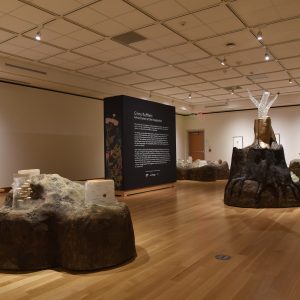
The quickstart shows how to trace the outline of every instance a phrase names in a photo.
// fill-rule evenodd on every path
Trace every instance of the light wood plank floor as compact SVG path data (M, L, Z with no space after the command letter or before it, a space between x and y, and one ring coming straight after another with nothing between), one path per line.
M196 299L223 300L234 299L277 300L300 299L300 208L278 209L247 209L228 207L223 204L223 193L226 181L210 183L179 181L176 189L169 189L131 196L123 200L130 206L135 231L138 256L133 262L113 269L90 273L70 273L63 270L47 270L24 273L14 273L0 271L0 299L28 299L43 300L70 299L74 300L83 299ZM226 254L233 257L227 261L215 260L216 254Z

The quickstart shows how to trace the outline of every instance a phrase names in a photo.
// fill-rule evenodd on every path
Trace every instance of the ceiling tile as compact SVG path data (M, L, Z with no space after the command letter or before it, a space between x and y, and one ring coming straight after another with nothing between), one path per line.
M114 65L119 66L132 71L139 71L157 67L164 65L163 63L155 59L148 56L148 55L141 54L136 56L126 58L119 60L113 62Z
M189 39L194 40L203 38L236 30L244 29L244 25L234 15L227 7L223 5L219 5L219 6L211 8L192 14L177 18L171 20L166 22L166 24L183 35Z
M270 89L269 91L274 94L279 92L280 94L291 93L298 93L300 92L300 88L297 84L297 86L286 87L282 87L273 89Z
M85 7L72 13L67 15L66 18L76 22L84 26L88 27L92 25L96 24L105 20L108 18L99 12L89 7Z
M186 8L187 10L191 12L191 11L198 10L206 8L210 6L213 6L220 3L220 0L200 0L202 1L196 0L176 0L179 4Z
M38 41L27 38L20 36L18 36L8 41L7 43L15 45L21 47L26 48L30 48L35 47L39 45L39 43Z
M300 67L299 69L289 70L289 73L295 78L300 77Z
M218 81L214 81L215 84L221 87L228 87L242 85L249 84L253 83L250 80L245 77L238 77L240 78L227 79Z
M164 79L163 81L168 83L172 85L179 86L192 84L199 83L203 82L203 80L198 77L197 77L193 75L185 75L183 76L176 77L174 78Z
M224 89L220 88L216 89L214 89L201 91L201 94L205 96L220 95L228 94L228 91Z
M147 40L142 41L134 43L131 44L131 46L141 51L145 51L147 52L158 49L168 47L179 44L185 42L185 39L184 39L177 34L159 24L155 24L157 25L152 25L135 31L137 32L137 33L145 37Z
M300 56L300 41L292 41L294 42L290 42L282 44L271 46L269 48L272 53L278 58L285 58L295 56Z
M65 20L61 19L58 19L46 24L43 28L45 28L60 34L64 35L69 34L73 32L81 30L82 28Z
M149 14L153 16L157 19L160 20L164 20L166 19L175 17L179 15L187 13L187 11L184 7L179 4L174 0L163 0L156 2L146 5L141 6L144 11ZM136 5L140 5L137 2Z
M110 37L129 31L129 28L126 26L111 19L112 20L108 20L92 25L90 28L98 32L103 35Z
M0 51L10 54L15 54L19 53L24 50L24 48L8 43L3 43L1 44L0 45Z
M75 50L74 51L78 53L84 54L91 57L102 60L103 61L109 61L117 59L136 54L138 52L136 51L111 40L107 39L107 40L100 41L87 46L82 47Z
M170 85L166 83L162 82L158 80L154 80L156 81L152 81L138 84L134 85L136 87L147 91L161 89L165 88L170 87Z
M248 101L249 99L249 104L251 103L252 105L251 99L250 101L248 93L247 91L243 89L244 90L238 90L241 92L236 91L236 93L234 94L241 96L239 97L247 98ZM250 89L249 90L251 93L253 97L254 95L257 99L261 99L259 98L261 97L263 93L263 89L254 90Z
M103 0L101 1L91 5L90 7L95 10L99 12L107 17L116 17L123 14L127 13L133 10L133 8L122 0L113 0L115 1L107 0Z
M255 49L247 50L239 52L229 54L225 56L227 65L232 66L238 66L255 63L262 62L264 61L264 58L266 51L264 48L257 48ZM270 60L273 60L272 56L270 56Z
M103 37L97 34L85 29L81 29L81 30L70 33L68 36L72 38L82 42L85 43L92 43L96 41L102 40L103 38Z
M189 14L181 17L176 18L166 22L165 23L167 26L179 33L185 37L189 40L195 40L203 38L214 35L214 33L209 27L205 25L197 18L193 14Z
M296 18L298 19L294 19L286 21L276 23L265 26L262 30L263 35L264 39L264 43L267 45L275 44L276 43L283 42L300 39L300 32L298 29L300 26L300 18Z
M249 1L245 0L237 0L239 1L234 1L230 4L234 9L237 14L246 22L248 26L258 26L259 24L263 24L273 22L281 19L293 17L299 15L300 8L300 4L298 0L280 0L272 1L268 0L264 1L258 0L253 0Z
M285 68L290 69L299 68L300 66L300 56L294 58L282 59L281 62L282 64Z
M36 51L50 55L54 55L59 53L63 51L63 50L60 49L52 46L40 43L35 47L33 49Z
M146 15L136 10L133 10L133 11L126 13L117 17L116 21L122 24L132 30L146 26L151 24L155 21Z
M221 65L219 61L215 58L214 57L210 57L210 58L200 60L189 62L183 63L176 65L178 67L190 73L198 73L207 71L212 70L222 69L226 67L222 65Z
M31 6L27 5L24 5L20 7L11 12L10 15L27 22L36 24L36 25L44 23L49 21L54 18L54 16L50 14Z
M127 73L127 71L105 63L106 64L103 64L87 68L80 70L80 72L102 78L105 78L119 75Z
M55 13L59 15L62 15L78 8L82 6L82 4L81 3L74 0L63 1L59 0L50 0L52 1L46 0L27 0L32 3L33 3L38 6L45 9Z
M183 71L171 66L165 66L163 67L156 68L154 69L148 70L141 72L143 74L152 78L157 79L161 79L179 76L184 75L186 75L187 74Z
M36 60L37 61L45 58L49 56L48 54L43 53L36 51L35 51L32 49L26 49L18 53L19 56L27 58L32 60Z
M195 92L207 90L212 89L216 89L217 86L211 83L207 82L203 83L195 84L191 85L187 85L183 86L183 88L189 91L193 91Z
M235 94L228 93L225 95L217 95L211 96L212 99L220 101L221 100L225 100L236 99L240 98L240 96Z
M259 84L265 89L269 89L276 88L287 87L294 86L296 85L295 81L294 83L289 83L289 81L287 80L283 80L279 81L275 81L271 82L261 83Z
M16 9L21 7L25 5L24 4L16 0L1 0L0 11L1 12L5 13L9 13Z
M1 16L0 21L0 27L17 33L20 33L30 29L34 26L34 24L29 22L24 21L12 16L8 15L3 15L5 16Z
M56 46L63 47L61 48L68 49L73 49L78 47L82 45L83 43L77 40L70 38L67 36L61 36L61 37L54 39L48 42Z
M213 71L201 73L200 73L197 75L205 80L210 81L220 80L237 77L240 77L240 74L231 68L223 68L225 69Z
M196 46L188 43L183 45L175 46L169 48L156 51L149 53L152 55L168 63L177 63L186 61L190 60L203 58L208 56L208 54L207 54Z
M235 52L241 50L253 48L261 46L257 39L247 30L240 31L228 34L223 35L216 37L202 40L195 43L205 50L214 55L227 54L225 53ZM236 44L234 45L236 46L230 47L226 45L230 43Z
M278 71L282 70L282 68L278 63L274 61L269 61L271 62L266 62L260 63L244 66L236 67L236 69L240 72L245 75L249 75L260 74Z
M0 29L0 42L2 42L8 39L13 37L15 35L13 34L8 32Z
M154 91L157 93L164 95L170 95L179 94L185 92L186 90L181 88L175 87L170 87L172 88L161 89Z
M133 73L129 73L131 74L123 75L119 76L110 78L110 80L115 82L128 84L130 85L139 83L144 82L146 82L152 80L148 78L139 74Z

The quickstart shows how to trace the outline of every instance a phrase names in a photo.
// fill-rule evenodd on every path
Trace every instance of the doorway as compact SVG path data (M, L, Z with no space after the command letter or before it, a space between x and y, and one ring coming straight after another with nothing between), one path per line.
M188 132L189 148L189 156L191 156L193 160L200 159L200 160L204 160L205 151L204 150L204 132L205 131L202 130L198 131Z

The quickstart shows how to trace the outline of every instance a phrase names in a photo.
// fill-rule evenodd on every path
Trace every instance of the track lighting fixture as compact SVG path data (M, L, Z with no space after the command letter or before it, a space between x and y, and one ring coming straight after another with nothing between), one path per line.
M35 36L35 39L38 41L42 40L41 39L41 34L40 30L38 31L37 32Z
M192 97L191 93L189 93L188 98L191 99Z
M292 84L293 82L292 78L289 78L289 83Z
M269 61L270 59L270 55L267 50L265 53L265 61Z
M226 64L226 59L224 58L220 61L221 65L225 66Z
M263 36L261 31L258 31L257 36L257 40L261 41L262 39L263 41Z

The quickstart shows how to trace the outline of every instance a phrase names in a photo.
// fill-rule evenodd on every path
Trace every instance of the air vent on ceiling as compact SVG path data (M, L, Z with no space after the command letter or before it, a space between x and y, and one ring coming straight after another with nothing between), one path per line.
M36 73L44 75L48 74L47 73L47 72L39 70L26 67L22 66L9 63L5 63L5 65L9 67L23 70Z
M133 31L131 31L126 33L118 35L111 39L117 42L122 44L129 45L129 44L145 40L146 38L143 36Z
M255 80L264 79L268 78L268 76L264 74L253 74L255 75L250 75L246 77L250 80Z
M228 87L224 87L224 89L231 92L232 91L236 92L234 91L241 89L243 89L239 86L232 86Z
M213 104L209 104L204 106L206 108L213 108L217 107L228 106L228 101L225 101L225 102Z

